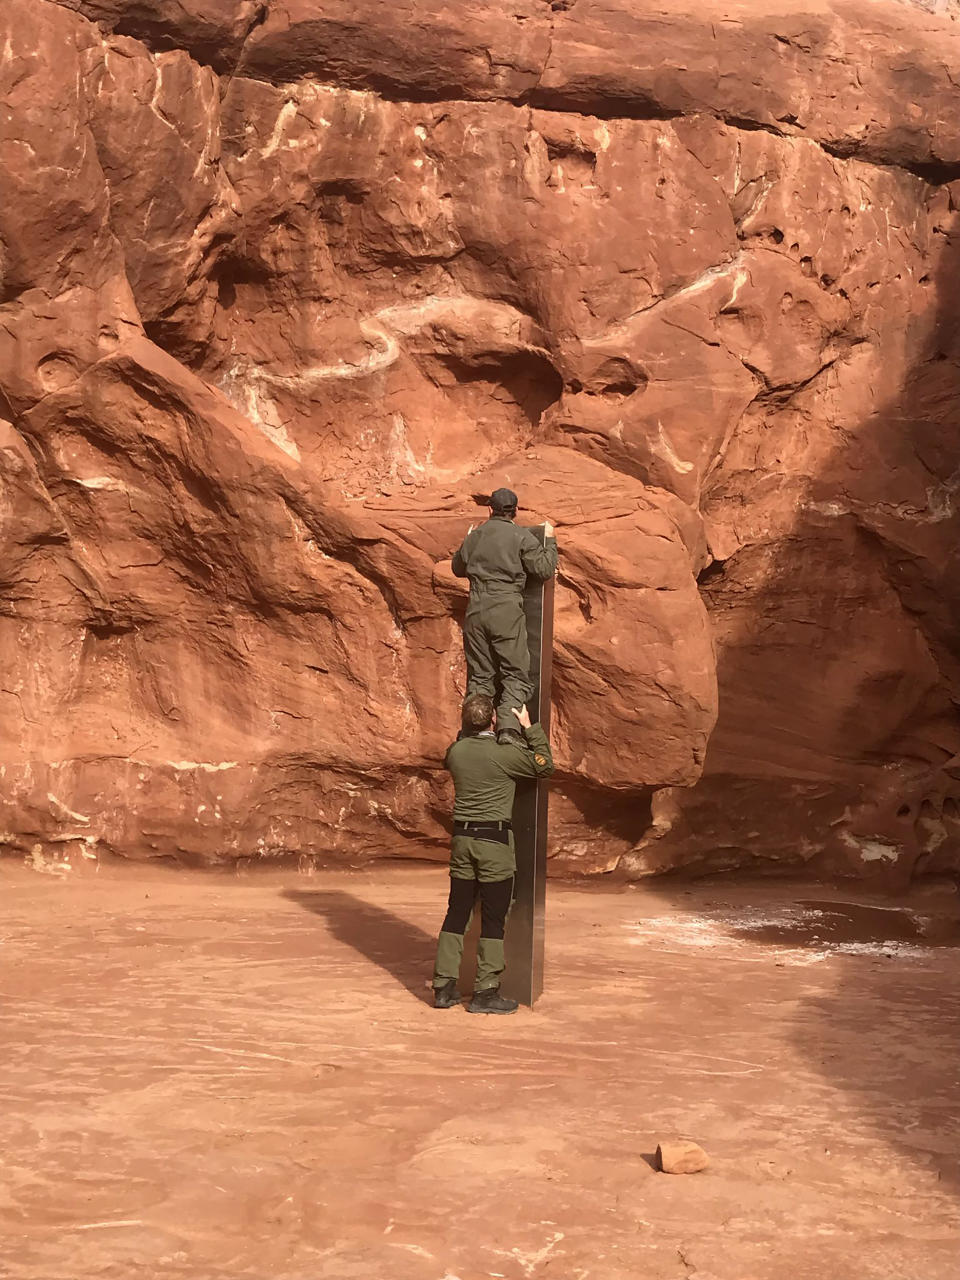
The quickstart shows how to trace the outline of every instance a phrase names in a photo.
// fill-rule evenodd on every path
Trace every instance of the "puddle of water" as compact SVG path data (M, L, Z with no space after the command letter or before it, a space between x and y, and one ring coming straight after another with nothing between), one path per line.
M750 930L751 935L772 943L795 945L843 946L849 944L910 944L923 947L960 947L960 920L940 915L926 915L901 908L891 908L844 902L806 900L797 902L795 910Z

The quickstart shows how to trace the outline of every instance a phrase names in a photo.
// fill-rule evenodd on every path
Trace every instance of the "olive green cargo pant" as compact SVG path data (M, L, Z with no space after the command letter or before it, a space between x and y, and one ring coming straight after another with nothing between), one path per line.
M439 936L433 982L435 988L458 978L464 949L464 938L478 897L481 905L481 934L478 944L475 992L498 987L504 968L504 940L506 921L512 901L516 864L512 831L509 845L461 836L453 836L450 869L450 889L447 913Z
M521 730L512 708L522 708L533 695L527 634L522 595L517 592L493 592L481 589L471 589L463 630L464 648L467 666L467 695L482 693L499 700L497 707L497 729L510 728Z

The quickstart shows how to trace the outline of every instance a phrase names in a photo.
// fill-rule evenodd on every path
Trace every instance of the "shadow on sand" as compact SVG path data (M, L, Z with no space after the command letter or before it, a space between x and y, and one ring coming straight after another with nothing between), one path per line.
M777 987L779 971L811 975L793 986L781 1013L798 1060L820 1074L829 1088L855 1102L855 1115L888 1146L912 1188L938 1186L960 1194L960 1084L956 1065L960 1040L960 903L946 881L915 889L898 901L861 884L836 884L819 892L809 882L764 880L760 885L755 877L716 875L700 880L695 890L676 877L649 881L646 888L676 908L705 916L732 936L772 948L766 983L757 985L753 965L731 966L726 1008L717 1008L719 1030L730 1019L770 1017L770 990ZM908 1168L927 1181L912 1183ZM789 1073L783 1078L783 1093L789 1094Z
M417 926L387 910L342 890L310 890L288 889L283 891L283 896L322 918L333 936L382 969L420 1001L433 1005L432 993L426 984L432 972L437 939Z

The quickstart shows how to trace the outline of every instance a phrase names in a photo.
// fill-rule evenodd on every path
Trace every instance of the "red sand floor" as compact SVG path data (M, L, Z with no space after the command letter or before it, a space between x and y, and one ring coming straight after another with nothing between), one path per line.
M535 1280L959 1280L960 1266L960 949L948 945L958 901L949 888L927 889L913 899L915 914L867 912L867 922L824 914L832 899L871 901L855 891L710 883L605 890L551 886L547 992L536 1009L501 1019L434 1010L426 1001L433 937L442 915L444 872L420 867L257 879L114 867L73 883L0 863L0 1275L25 1280L181 1277L185 1280ZM657 1138L681 1133L700 1141L714 1161L705 1174L671 1178L650 1166Z

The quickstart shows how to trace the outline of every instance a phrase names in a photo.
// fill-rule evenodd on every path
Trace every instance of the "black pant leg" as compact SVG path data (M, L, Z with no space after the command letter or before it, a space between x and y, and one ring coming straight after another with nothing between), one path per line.
M513 899L514 876L506 879L490 882L480 882L479 893L481 904L481 937L487 939L504 939L506 919Z
M464 880L451 877L447 913L442 926L442 932L457 934L465 933L476 902L478 891L478 882L474 880Z

